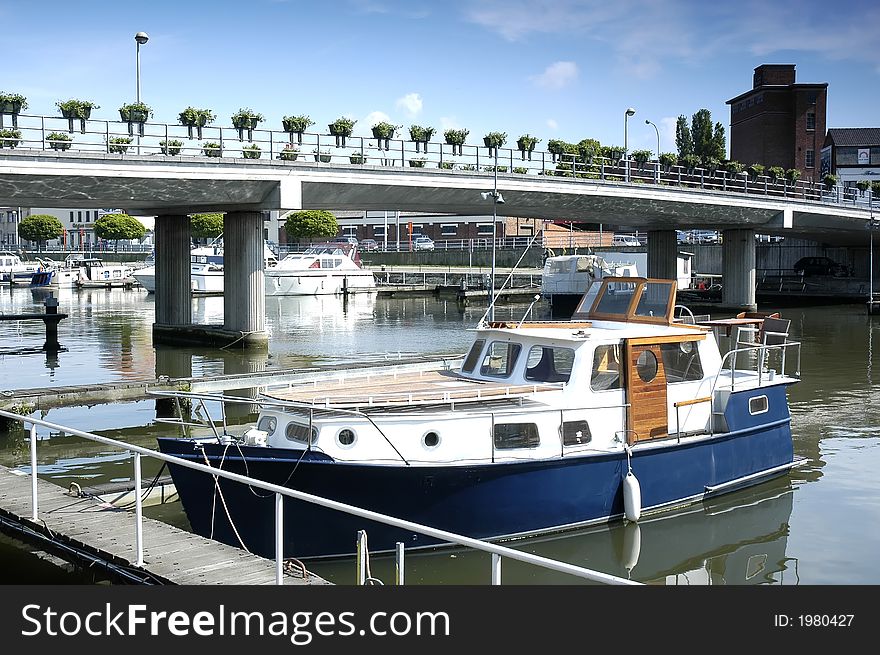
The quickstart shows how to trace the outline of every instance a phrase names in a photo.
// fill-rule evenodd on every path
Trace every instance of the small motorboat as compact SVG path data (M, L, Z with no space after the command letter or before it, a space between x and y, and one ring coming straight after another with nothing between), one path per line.
M289 254L274 267L265 271L265 286L267 295L329 295L353 293L373 292L377 290L373 272L363 268L357 247L349 243L315 244L301 253Z

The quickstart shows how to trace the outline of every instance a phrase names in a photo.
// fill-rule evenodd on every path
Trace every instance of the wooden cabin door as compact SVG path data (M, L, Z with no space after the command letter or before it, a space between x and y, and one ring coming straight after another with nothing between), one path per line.
M627 416L627 442L631 444L668 435L667 382L659 344L634 344L629 340L625 341L627 369L626 376L626 401L629 405Z

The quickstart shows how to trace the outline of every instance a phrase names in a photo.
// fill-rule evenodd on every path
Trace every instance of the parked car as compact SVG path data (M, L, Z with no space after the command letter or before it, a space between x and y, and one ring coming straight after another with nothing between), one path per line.
M612 245L617 246L624 246L628 247L635 246L641 246L642 244L636 236L632 235L620 234L615 234L612 240Z
M332 239L331 243L335 243L350 244L354 246L358 246L358 239L352 236L340 236Z
M813 275L843 277L851 276L853 273L852 269L847 265L836 262L828 257L820 256L803 257L795 263L793 267L795 273L804 277Z
M362 250L367 251L378 251L380 248L378 242L373 239L369 238L360 241L360 246Z
M434 241L428 237L424 235L414 235L412 242L412 248L417 251L420 250L433 251L435 247Z

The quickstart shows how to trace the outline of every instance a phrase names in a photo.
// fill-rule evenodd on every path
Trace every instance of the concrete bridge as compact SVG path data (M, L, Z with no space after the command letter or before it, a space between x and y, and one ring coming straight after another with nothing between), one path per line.
M545 153L527 153L499 148L491 158L484 147L469 146L453 158L448 145L433 143L414 149L415 143L393 139L388 150L365 138L350 138L347 146L336 146L328 135L308 135L295 160L277 158L290 150L291 134L263 131L269 136L254 141L266 145L268 159L246 157L239 140L227 135L222 157L208 157L198 148L166 155L157 138L180 126L158 126L154 135L148 128L140 145L119 153L108 152L112 124L105 122L103 151L95 142L60 150L47 149L45 118L40 129L32 127L15 149L0 148L0 205L84 208L115 207L156 217L157 292L155 334L158 340L188 336L265 344L262 232L262 211L308 209L413 211L484 215L488 203L479 195L496 184L505 201L499 212L504 216L555 219L648 231L648 276L676 277L677 229L707 228L723 231L723 304L730 308L755 308L755 232L790 235L837 245L865 245L871 220L870 201L806 182L790 184L718 171L665 169L657 163L613 162L597 158L587 164ZM189 213L223 211L226 251L224 332L201 332L191 327L189 273ZM311 138L316 145L314 162L300 154Z

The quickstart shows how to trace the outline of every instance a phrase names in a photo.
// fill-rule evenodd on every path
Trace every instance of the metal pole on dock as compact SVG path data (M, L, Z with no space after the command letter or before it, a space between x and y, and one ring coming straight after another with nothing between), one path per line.
M141 457L140 453L134 452L134 482L136 526L135 532L136 540L136 566L144 566L143 547L143 526L142 495L142 480Z
M404 585L405 580L404 563L404 542L396 542L395 551L395 573L396 585L400 586Z
M283 552L283 495L276 492L275 505L275 518L276 522L275 547L276 552L275 571L275 579L277 585L283 585L283 563L284 559Z
M38 507L37 484L37 439L36 426L34 423L30 430L30 451L31 473L32 509L32 521L38 522Z

